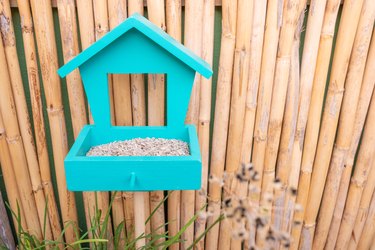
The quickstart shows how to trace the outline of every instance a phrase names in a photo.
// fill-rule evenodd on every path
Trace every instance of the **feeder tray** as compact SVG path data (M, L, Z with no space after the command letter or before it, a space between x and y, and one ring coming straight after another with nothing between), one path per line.
M134 14L121 24L58 70L59 75L64 77L72 71L79 68L87 97L94 121L94 125L88 125L84 126L65 159L65 170L68 189L72 191L142 191L165 190L190 190L199 189L201 185L201 158L197 134L195 126L184 124L195 75L196 71L208 79L212 74L209 65L148 20L139 14ZM142 73L157 74L166 74L167 124L163 127L120 127L111 125L109 100L108 77L111 74L138 74ZM91 147L116 141L152 137L170 139L177 139L188 143L190 152L189 156L85 156Z

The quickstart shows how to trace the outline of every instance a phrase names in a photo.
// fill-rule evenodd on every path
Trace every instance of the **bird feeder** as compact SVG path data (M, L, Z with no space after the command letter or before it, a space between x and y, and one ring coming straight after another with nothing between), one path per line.
M208 79L213 74L209 65L158 27L139 14L134 14L114 29L59 69L58 74L63 77L78 68L80 72L94 122L94 124L84 126L64 161L68 189L72 191L141 191L164 190L188 190L199 189L201 185L201 158L195 125L184 124L196 71ZM167 126L138 126L130 127L112 125L110 115L110 102L108 80L108 74L166 74ZM117 141L148 137L184 140L189 145L190 155L186 156L85 156L90 147Z

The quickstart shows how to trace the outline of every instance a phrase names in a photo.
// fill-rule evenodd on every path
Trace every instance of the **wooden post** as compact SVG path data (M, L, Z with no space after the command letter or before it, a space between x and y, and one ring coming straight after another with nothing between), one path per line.
M64 163L63 161L68 151L66 128L62 102L60 80L56 72L58 68L57 53L54 28L53 24L52 9L51 2L47 0L38 1L32 0L31 5L36 36L40 63L42 69L42 76L47 105L48 115L51 132L52 145L56 172L59 195L63 224L70 222L76 223L78 221L74 194L67 190L65 178ZM65 239L67 243L74 242L76 235L72 226L68 226L65 232Z
M15 250L16 248L11 229L5 206L5 205L0 191L0 246L3 246L10 250Z
M154 75L148 74L148 126L163 126L165 117L164 118L165 88L165 82L164 75ZM166 31L165 18L165 8L163 0L147 0L148 19L162 29ZM161 225L165 225L164 207L163 203L158 209L156 213L151 217L151 232L155 234L162 234L165 232L165 228ZM150 211L153 211L160 203L164 199L164 195L163 191L155 191L150 193ZM159 243L165 239L162 238L158 240L155 242Z
M135 232L134 238L136 238L142 235L144 236L146 231L145 226L145 209L141 209L144 207L144 196L142 192L135 192L134 195L134 208L136 212L135 213L135 229L134 234ZM142 248L145 244L145 238L141 238L136 241L136 249Z
M12 94L10 78L4 49L2 41L0 44L0 67L2 74L0 74L0 111L3 116L3 123L6 133L6 142L7 140L11 160L14 168L14 172L17 173L17 182L20 198L20 202L28 215L25 219L30 233L33 233L38 239L42 239L42 234L41 225L39 221L38 212L35 202L27 161L20 133L13 96Z
M222 0L223 7L222 8L223 12L221 42L218 78L217 85L214 122L212 145L211 156L210 175L216 178L223 178L225 162L230 106L231 89L231 85L235 47L237 11L237 1ZM213 212L213 216L208 218L207 227L211 225L220 216L221 200L221 190L222 188L219 183L210 182L209 185L209 209ZM219 239L219 227L217 226L209 231L206 236L206 249L211 250L215 250L219 249L218 241Z
M359 148L358 158L350 184L344 212L338 236L336 243L336 249L342 249L347 248L350 240L352 231L354 226L355 220L359 207L364 187L369 175L371 168L371 164L374 159L375 151L375 133L373 133L373 129L375 126L375 98L372 98L367 117L360 149Z
M37 149L37 153L39 164L42 183L47 202L47 210L54 240L58 240L61 235L61 231L60 218L54 194L52 181L51 180L50 163L48 154L45 130L41 96L41 91L40 86L36 54L36 47L34 39L34 35L33 26L29 2L27 1L18 1L18 7L21 18L22 32L28 77L34 126L35 137Z
M39 165L30 122L22 81L21 73L18 59L13 26L9 0L2 0L0 3L0 11L7 22L2 22L1 30L3 35L4 47L11 83L19 124L20 134L21 135L26 158L28 166L28 170L30 175L33 193L36 203L40 223L42 228L44 219L46 217L46 225L44 234L45 234L46 239L53 239L49 216L45 217L45 209L47 205L43 189L43 184L41 179Z
M323 25L321 29L321 33L315 72L312 87L311 102L308 108L308 115L304 114L307 110L302 111L300 106L297 124L297 128L292 157L292 169L300 169L298 185L298 190L296 202L305 208L309 189L313 162L315 155L319 132L321 114L328 70L329 66L336 20L340 4L340 0L328 0L324 16ZM292 235L293 241L291 245L291 249L298 249L300 237L305 210L296 211L292 220L301 223L295 225L292 229ZM304 142L299 138L301 132L305 129L302 125L302 118L307 120L305 137ZM304 96L304 92L302 92L300 97ZM312 36L317 35L312 33ZM305 68L302 66L301 70ZM310 63L308 60L306 63Z
M182 31L181 22L182 24L181 13L182 9L181 0L166 0L166 18L167 30L168 34L172 36L177 41L181 42ZM170 236L176 235L180 229L180 223L181 195L181 191L177 190L173 190L175 191L169 192L168 203L168 232ZM177 243L169 247L172 250L179 250L179 244Z
M355 118L360 92L365 65L371 37L370 27L372 27L375 19L375 2L366 0L363 5L361 16L358 26L351 56L345 84L345 93L343 99L342 109L339 121L338 131L336 137L336 142L333 151L323 197L319 215L313 244L313 248L319 249L324 247L327 237L336 202L340 184L341 176L344 169L344 165L346 157L350 148L351 140L355 123Z
M341 181L337 200L328 236L326 243L326 247L330 249L334 248L338 234L347 195L355 157L361 136L371 98L375 84L375 71L371 69L375 68L375 39L372 38L369 51L361 89L360 97L358 102L355 120L355 125L353 134L351 138L351 143L348 156L346 157L345 168Z

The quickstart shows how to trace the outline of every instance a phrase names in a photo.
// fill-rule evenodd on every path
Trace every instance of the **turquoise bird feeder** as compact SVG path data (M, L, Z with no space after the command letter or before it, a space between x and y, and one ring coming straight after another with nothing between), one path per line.
M199 189L201 185L201 156L195 126L184 124L194 79L196 72L207 78L211 77L212 71L209 65L158 27L139 14L134 14L102 38L74 58L58 70L58 74L63 78L78 67L82 78L89 105L93 116L94 124L84 126L64 161L68 189L72 191L142 191L165 190L190 190ZM158 74L166 74L167 121L166 126L154 127L123 127L111 125L108 82L108 74L143 74L141 73ZM85 156L91 147L116 141L148 137L184 140L189 145L190 155L186 156Z

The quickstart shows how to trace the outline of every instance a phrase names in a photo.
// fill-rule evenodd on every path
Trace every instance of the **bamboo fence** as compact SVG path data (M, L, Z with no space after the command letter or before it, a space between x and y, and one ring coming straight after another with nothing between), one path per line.
M196 214L200 215L180 236L181 243L170 246L172 250L187 249L193 242L196 249L263 249L369 249L375 245L375 93L375 39L374 35L375 3L371 0L234 0L208 0L204 1L180 0L91 0L85 1L63 0L0 0L0 163L7 202L13 211L20 211L22 228L42 238L75 242L77 235L72 224L90 227L96 204L104 216L109 207L109 200L113 199L106 238L110 249L114 248L113 236L118 225L124 222L124 233L118 245L123 249L126 235L130 240L144 233L152 233L157 237L138 240L136 246L141 247L146 243L161 244L166 240L156 234L178 235L180 229ZM69 75L64 86L56 73L57 69L136 12L145 16L210 64L214 71L214 77L208 80L196 75L186 121L197 126L202 158L202 181L200 190L172 191L164 204L164 192L83 192L83 208L75 200L75 194L67 191L63 161L69 149L68 138L76 138L81 128L92 121L78 69ZM118 75L109 75L112 124L119 126L162 126L165 122L165 75L140 74ZM13 245L7 221L19 229L15 218L9 218L0 206L0 228L6 228L8 244ZM248 165L254 173L250 180L243 181L240 173ZM236 218L241 208L247 210L246 220ZM233 215L226 207L230 203L235 205ZM221 214L225 214L227 218L214 225ZM158 207L147 225L145 219ZM78 218L77 211L83 212L86 218Z

